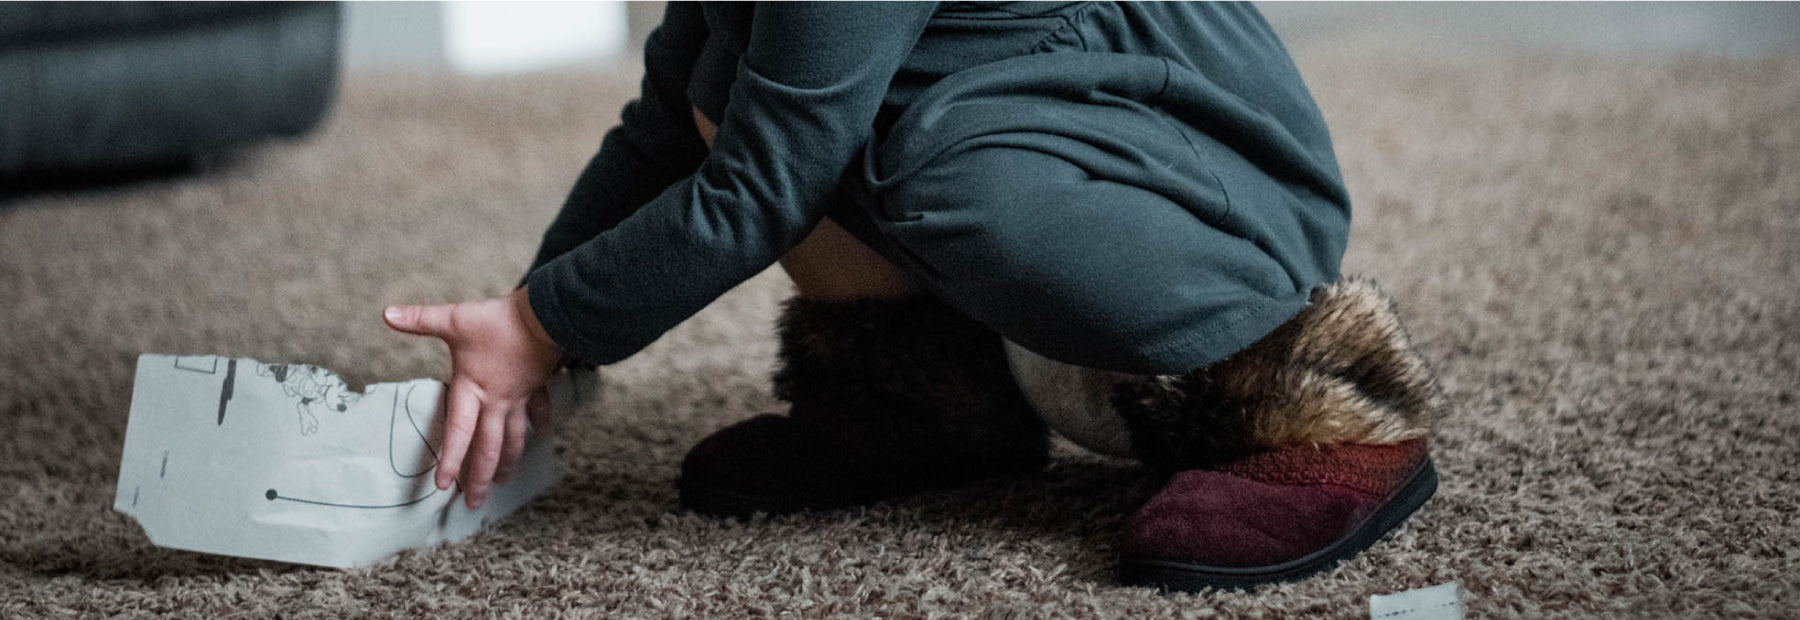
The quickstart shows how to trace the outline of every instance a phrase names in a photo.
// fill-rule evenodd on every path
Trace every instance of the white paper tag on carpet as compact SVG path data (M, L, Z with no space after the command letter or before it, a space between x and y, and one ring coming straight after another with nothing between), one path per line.
M1369 599L1371 620L1460 620L1464 617L1458 582L1444 584L1386 595L1371 595Z
M243 357L145 355L139 356L114 508L134 518L157 546L211 553L344 568L377 564L404 550L464 539L489 522L500 519L548 488L559 477L548 436L532 438L513 478L494 488L481 510L468 511L456 489L441 492L433 483L443 417L438 403L443 384L429 379L374 384L356 393L333 373L313 366L263 363ZM577 399L565 377L552 400L558 413L569 411Z

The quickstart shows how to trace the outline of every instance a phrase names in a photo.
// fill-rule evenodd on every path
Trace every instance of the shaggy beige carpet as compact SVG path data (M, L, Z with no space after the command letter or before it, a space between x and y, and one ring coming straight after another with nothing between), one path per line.
M771 318L790 285L777 270L752 280L608 375L602 403L565 422L566 481L512 518L460 545L409 553L390 565L348 572L221 558L154 548L132 521L110 511L136 355L143 352L216 353L323 364L359 383L442 374L447 360L437 345L387 333L377 317L383 303L454 301L505 292L516 279L558 202L635 83L629 71L492 80L352 77L323 131L302 142L264 148L206 173L108 189L25 195L0 210L0 618L58 615L310 617L446 615L680 617L1367 617L1366 596L1458 580L1474 617L1800 616L1800 61L1478 56L1437 58L1314 53L1301 63L1331 123L1358 211L1348 267L1386 282L1458 407L1437 438L1441 493L1399 532L1325 576L1249 592L1168 596L1114 585L1111 542L1122 520L1153 488L1127 463L1090 457L1064 445L1048 471L865 509L735 523L678 512L674 482L683 451L715 427L770 409Z

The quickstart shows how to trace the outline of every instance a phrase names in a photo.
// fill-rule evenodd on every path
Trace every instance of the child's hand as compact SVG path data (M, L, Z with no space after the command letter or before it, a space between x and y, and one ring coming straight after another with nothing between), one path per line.
M447 489L461 472L467 507L478 509L486 499L491 482L502 482L510 476L524 449L528 417L541 426L547 422L543 385L560 363L560 353L530 309L525 287L506 297L438 306L390 306L383 313L388 325L399 332L440 338L450 347L452 372L448 385L448 408L443 449L438 462L435 482L438 489Z

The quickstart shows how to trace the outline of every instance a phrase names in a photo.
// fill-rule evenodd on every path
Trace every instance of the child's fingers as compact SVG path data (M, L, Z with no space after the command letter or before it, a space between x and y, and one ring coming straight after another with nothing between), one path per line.
M516 408L507 417L505 428L505 436L502 455L494 479L495 484L503 483L511 477L517 467L524 450L527 430L527 412Z
M434 336L445 338L451 335L451 316L454 304L428 306L408 306L400 305L387 307L383 313L384 321L392 328L403 333Z
M486 499L502 454L507 416L511 413L508 403L483 403L469 455L465 463L464 486L467 506L472 510L480 508Z
M540 432L547 431L553 421L551 415L548 392L545 387L540 387L531 393L527 402L528 419L533 428Z
M446 491L457 478L462 469L463 460L471 441L480 405L477 393L467 381L459 377L453 378L449 386L448 406L444 430L443 451L440 456L435 479L436 487Z

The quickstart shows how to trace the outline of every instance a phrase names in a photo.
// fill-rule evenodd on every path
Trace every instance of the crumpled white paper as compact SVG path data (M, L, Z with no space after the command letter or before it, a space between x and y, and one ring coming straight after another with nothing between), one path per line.
M468 511L457 488L437 490L433 474L442 434L439 398L443 384L429 379L374 384L357 393L331 372L308 365L263 363L243 357L146 355L139 356L114 508L134 518L158 547L343 568L364 566L388 560L401 551L464 539L491 521L504 517L552 485L559 478L552 447L546 436L532 437L512 479L495 487L481 510ZM582 382L564 377L553 385L553 408L562 413L575 405Z
M1370 616L1372 620L1463 620L1464 608L1459 591L1460 586L1456 581L1434 586L1385 595L1370 595Z

